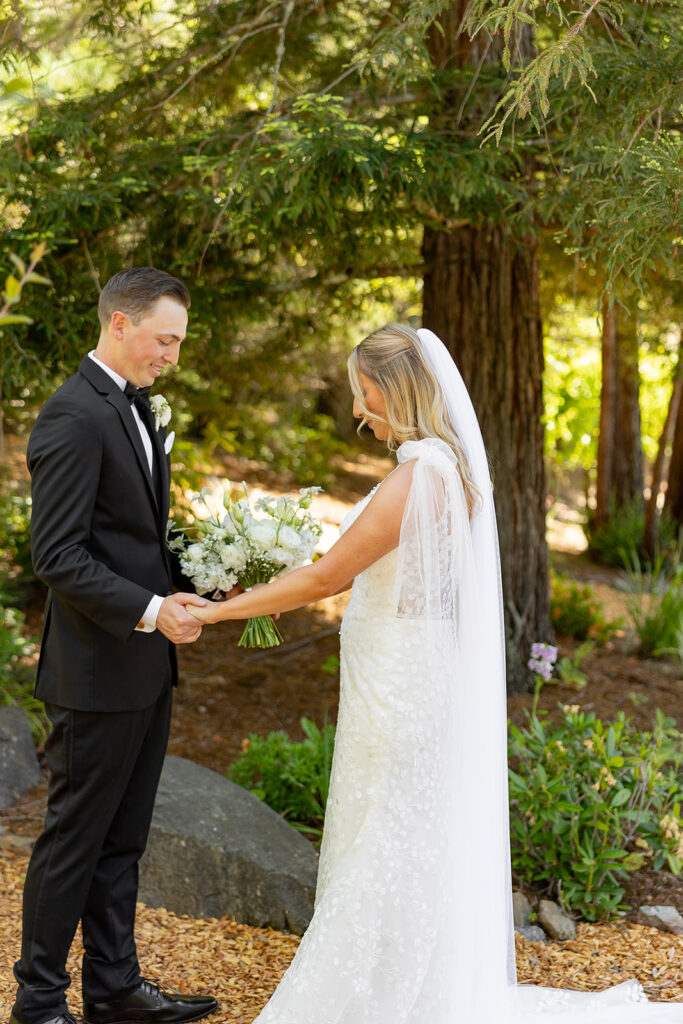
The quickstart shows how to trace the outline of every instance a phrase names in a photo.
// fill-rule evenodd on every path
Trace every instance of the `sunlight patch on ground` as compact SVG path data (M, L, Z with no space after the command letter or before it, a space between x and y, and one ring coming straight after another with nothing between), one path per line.
M585 551L588 545L582 526L586 517L579 511L560 501L555 501L548 513L546 519L546 537L549 547L555 550L573 554L579 554Z

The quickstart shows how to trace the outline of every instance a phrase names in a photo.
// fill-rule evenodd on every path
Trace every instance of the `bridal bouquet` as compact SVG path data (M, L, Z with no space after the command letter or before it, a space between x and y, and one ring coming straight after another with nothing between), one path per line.
M247 489L243 483L244 497L234 501L226 494L223 499L224 514L213 514L206 499L212 492L206 488L197 497L205 506L209 514L206 518L196 520L183 536L172 541L169 546L179 553L182 571L190 578L199 594L227 592L237 583L247 590L259 583L266 583L287 570L301 566L313 556L317 539L322 533L322 525L311 516L309 511L313 495L322 491L318 486L301 489L299 499L269 496L258 499L252 508ZM253 647L272 647L281 643L282 636L270 615L248 619L238 646Z

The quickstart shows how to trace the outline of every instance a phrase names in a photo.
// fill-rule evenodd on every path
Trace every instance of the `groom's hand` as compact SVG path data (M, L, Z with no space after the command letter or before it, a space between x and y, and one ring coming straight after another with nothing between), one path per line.
M191 643L197 640L201 633L201 623L190 612L185 606L189 605L202 607L207 604L206 600L195 594L185 593L176 593L165 598L161 605L157 618L156 627L170 640L176 644Z

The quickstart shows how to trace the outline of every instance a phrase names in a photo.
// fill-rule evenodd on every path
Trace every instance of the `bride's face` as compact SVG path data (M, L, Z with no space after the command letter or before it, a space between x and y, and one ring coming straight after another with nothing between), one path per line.
M386 406L384 398L374 382L360 371L359 377L363 392L363 400L367 411L373 416L384 418L386 414ZM378 440L386 440L388 436L388 428L386 423L368 417L367 424ZM357 418L362 418L364 414L356 398L354 398L353 409L353 415Z

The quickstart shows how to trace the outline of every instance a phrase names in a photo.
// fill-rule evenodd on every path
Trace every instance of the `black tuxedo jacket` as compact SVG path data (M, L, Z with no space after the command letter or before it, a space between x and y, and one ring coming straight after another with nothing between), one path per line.
M35 573L49 588L43 638L36 683L36 697L75 710L108 712L138 710L155 702L169 676L177 682L175 648L160 632L144 633L135 628L154 594L166 595L172 592L174 571L165 542L169 505L169 460L164 451L164 430L156 431L153 444L161 475L161 508L138 428L128 401L118 385L87 355L76 373L50 397L38 417L29 442L27 460L32 479L31 541Z

